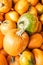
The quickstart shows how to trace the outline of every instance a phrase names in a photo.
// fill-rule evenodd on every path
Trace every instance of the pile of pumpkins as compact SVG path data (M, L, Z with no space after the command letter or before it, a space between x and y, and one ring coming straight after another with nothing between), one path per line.
M43 0L39 1L41 0L35 0L37 1L33 0L0 0L0 65L43 65Z

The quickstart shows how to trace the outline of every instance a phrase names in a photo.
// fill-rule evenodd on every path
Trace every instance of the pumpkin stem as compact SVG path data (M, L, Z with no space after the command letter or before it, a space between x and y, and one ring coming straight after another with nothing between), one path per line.
M15 62L13 61L15 60L13 56L11 58L11 62Z
M0 3L0 8L4 6L4 4L2 3Z
M23 28L22 30L20 30L17 32L15 33L19 36L21 36L24 32Z

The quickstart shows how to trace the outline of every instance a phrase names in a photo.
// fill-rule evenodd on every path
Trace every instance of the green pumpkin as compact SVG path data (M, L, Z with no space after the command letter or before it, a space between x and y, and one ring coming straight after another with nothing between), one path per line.
M36 32L37 22L38 22L37 17L32 14L28 13L26 13L22 15L19 19L17 25L19 29L23 29L23 30L28 32L30 34Z

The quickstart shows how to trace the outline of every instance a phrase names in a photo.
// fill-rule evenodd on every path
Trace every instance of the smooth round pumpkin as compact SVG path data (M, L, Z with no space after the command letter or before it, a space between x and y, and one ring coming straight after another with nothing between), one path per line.
M3 42L3 46L5 51L9 54L13 56L19 55L22 51L26 48L29 41L29 37L27 33L25 32L20 36L18 32L17 34L18 30L16 29L12 29L14 30L10 30L5 36ZM8 40L9 40L9 41L8 42Z
M0 0L0 12L5 13L9 11L11 9L12 5L12 0Z
M30 51L25 51L21 54L20 59L20 65L35 65L35 61L33 55Z
M30 41L28 45L28 48L34 49L32 48L38 48L42 45L43 39L42 40L42 35L38 33L35 33L37 34L33 34L30 38Z
M15 11L11 11L5 14L5 19L11 20L12 21L17 22L19 18L19 14Z
M3 42L4 36L0 30L0 49L4 48L3 47Z
M16 23L10 20L6 20L2 22L4 23L1 24L1 31L5 36L6 34L9 30L17 28L16 27Z
M7 62L6 57L5 59L4 55L0 54L0 65L8 65Z
M27 11L28 11L29 5L28 1L26 0L19 0L15 5L14 7L15 11L16 11L21 15Z
M39 49L33 49L33 53L35 58L36 64L34 65L43 65L43 52Z

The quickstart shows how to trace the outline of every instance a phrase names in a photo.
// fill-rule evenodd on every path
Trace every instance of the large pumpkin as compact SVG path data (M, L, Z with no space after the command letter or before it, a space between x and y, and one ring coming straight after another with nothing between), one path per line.
M27 33L25 31L20 37L19 34L18 32L17 34L18 30L16 29L12 29L14 30L11 30L5 35L3 43L4 50L9 54L13 56L15 56L19 54L26 48L29 41L29 37Z

